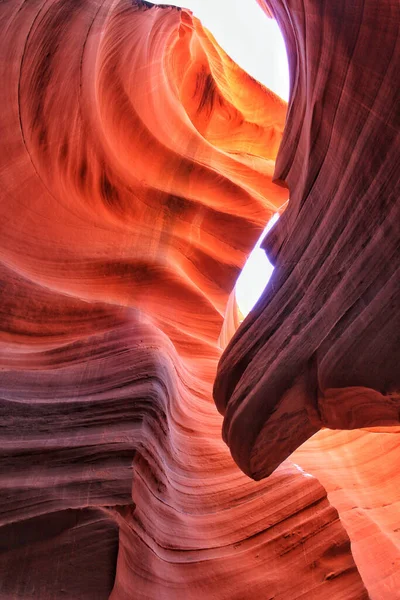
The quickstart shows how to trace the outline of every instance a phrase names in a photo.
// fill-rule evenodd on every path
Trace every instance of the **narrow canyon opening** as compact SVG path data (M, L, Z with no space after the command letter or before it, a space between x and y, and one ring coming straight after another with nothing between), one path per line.
M400 6L396 0L179 0L180 8L138 0L37 0L0 2L1 131L0 156L0 496L0 600L255 600L272 597L276 600L399 600L400 580L399 306L400 234L399 104ZM285 44L290 66L290 105L288 110L288 72Z
M225 52L245 71L255 79L280 96L283 100L288 101L289 91L289 69L284 40L276 20L268 17L256 0L177 0L173 2L149 2L156 5L171 5L189 9L213 35Z
M265 288L272 274L273 268L264 251L261 247L261 243L269 231L278 220L279 214L275 213L268 223L247 260L238 278L235 288L235 296L237 304L241 317L245 318L254 306Z
M240 0L178 0L167 4L189 9L213 35L226 53L243 69L251 76L287 102L289 95L289 69L284 39L276 21L268 16L255 0L244 2ZM243 320L254 306L265 288L272 274L273 268L260 244L279 217L277 212L267 223L248 258L237 280L234 292L238 313L238 321ZM166 2L150 2L155 5L165 5Z

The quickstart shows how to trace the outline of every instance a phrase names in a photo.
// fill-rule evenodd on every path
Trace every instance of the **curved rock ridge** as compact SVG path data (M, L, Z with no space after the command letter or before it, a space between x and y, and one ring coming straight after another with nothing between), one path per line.
M115 534L111 524L119 526L119 544L116 577L111 598L208 598L257 598L266 591L277 598L325 597L368 598L353 561L347 536L320 483L288 462L263 484L250 481L236 468L219 436L221 422L209 400L211 389L210 371L217 361L202 359L196 369L180 359L169 338L141 315L131 315L123 325L52 350L35 353L36 363L22 369L16 366L3 374L2 424L6 425L2 440L2 516L1 541L5 550L0 560L2 597L30 597L33 589L38 597L107 598L110 591L112 565L115 557ZM81 552L83 561L78 571L83 583L77 583L75 565ZM106 570L102 577L92 574L93 568ZM295 571L302 584L291 577Z
M20 274L40 285L90 301L102 301L139 307L156 314L160 323L177 325L182 331L210 338L210 325L200 321L221 322L227 292L265 220L285 199L287 192L272 184L271 178L286 111L285 104L235 67L187 12L120 3L113 7L84 1L80 7L68 2L32 3L28 8L12 1L3 7L5 85L2 90L4 145L7 151L2 175L3 191L9 202L2 202L2 226L8 230L2 237L2 261ZM192 299L200 315L197 331L184 306ZM17 180L9 165L18 165L18 172L27 174ZM174 305L159 301L168 294ZM244 237L237 234L240 225Z
M277 159L275 178L286 183L291 193L288 207L262 244L276 268L259 302L238 330L221 359L214 389L215 402L224 417L223 434L239 467L256 480L269 475L291 453L321 428L350 429L398 425L400 412L400 199L400 114L398 110L400 98L398 67L400 61L399 2L367 0L357 3L271 0L265 4L278 21L285 37L291 71L291 96L285 130Z
M292 89L287 123L274 177L288 185L291 197L287 210L264 241L264 248L276 269L259 303L238 330L221 360L213 395L224 416L224 436L238 465L256 480L268 475L292 453L290 459L318 478L325 487L351 539L353 556L373 600L398 599L400 587L400 516L399 337L400 326L399 287L400 212L399 199L399 76L400 48L398 3L367 1L356 4L269 1L267 8L278 20L286 40L292 76ZM230 335L237 324L232 318L229 322Z
M222 420L212 401L212 386L220 353L218 341L226 305L238 272L268 218L287 200L287 190L271 183L286 112L285 103L238 69L188 11L128 1L15 0L0 4L1 52L1 227L0 450L1 505L0 514L0 598L88 600L160 600L337 598L355 600L369 597L352 558L349 539L321 484L287 461L266 481L257 484L238 470L220 436Z

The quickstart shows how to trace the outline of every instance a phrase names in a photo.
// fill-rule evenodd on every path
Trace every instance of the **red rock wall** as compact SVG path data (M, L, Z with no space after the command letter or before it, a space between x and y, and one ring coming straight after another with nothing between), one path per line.
M221 362L214 395L221 412L225 413L224 435L239 465L247 472L258 478L269 473L303 442L323 426L345 429L398 424L400 403L399 386L399 251L400 220L398 152L399 128L397 69L400 55L398 29L400 13L398 3L384 2L378 11L374 0L366 0L355 8L347 3L299 3L290 22L292 2L271 3L287 41L291 67L291 98L284 136L277 161L276 178L286 181L291 193L288 208L264 242L266 252L276 268L266 292L231 344Z
M294 451L293 460L320 479L349 533L358 567L373 599L400 598L399 482L397 473L400 462L399 423L400 391L400 295L399 114L400 12L398 2L302 2L265 0L266 8L278 20L287 44L291 73L291 97L283 139L277 159L275 178L288 184L290 195L289 206L262 245L276 268L261 300L237 332L221 360L213 395L224 417L223 434L239 467L257 480L268 475ZM333 430L363 430L357 431L318 431L325 426Z
M349 539L320 482L286 460L266 481L255 483L238 470L220 436L222 421L212 401L212 386L220 353L218 342L226 304L241 266L268 218L286 202L288 190L271 183L286 113L286 105L236 67L189 12L168 8L151 8L144 2L14 0L0 5L1 82L0 242L2 295L0 304L1 456L0 598L79 599L158 600L339 598L356 600L369 597L353 560Z

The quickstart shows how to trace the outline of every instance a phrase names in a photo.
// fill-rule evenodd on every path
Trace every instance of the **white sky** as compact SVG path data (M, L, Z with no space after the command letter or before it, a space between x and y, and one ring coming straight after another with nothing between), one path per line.
M256 79L287 101L289 92L289 77L286 53L284 41L276 21L267 17L265 13L255 0L164 0L153 2L155 4L169 4L189 8L211 32L219 43L233 60Z
M236 301L243 316L246 316L254 306L261 295L273 272L273 266L269 261L264 251L259 247L266 234L277 221L279 217L277 212L267 224L256 245L246 261L245 265L240 274L236 283Z
M182 0L172 1L164 0L153 4L172 4L190 9L211 32L229 56L249 74L287 101L289 94L289 74L286 51L282 35L276 22L268 17L255 0ZM273 269L264 252L259 246L266 233L278 219L277 213L269 222L248 259L236 283L236 300L244 317L249 313L262 293L271 276Z

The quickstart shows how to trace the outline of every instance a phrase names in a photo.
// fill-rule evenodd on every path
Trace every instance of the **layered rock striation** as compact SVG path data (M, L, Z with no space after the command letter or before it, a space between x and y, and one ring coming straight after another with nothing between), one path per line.
M1 56L0 271L2 291L0 306L0 495L0 598L79 599L236 600L262 598L289 600L299 598L360 600L369 596L354 560L349 537L321 482L281 455L279 468L265 481L254 482L238 469L221 437L222 420L212 400L212 387L221 353L219 341L226 306L238 273L268 218L285 204L289 190L272 182L286 115L286 104L239 69L189 12L137 1L15 1L0 5ZM313 467L329 492L335 481L317 462ZM369 565L361 544L357 548L361 569ZM375 595L382 592L375 575L367 584ZM244 449L252 442L251 426L242 439ZM348 515L343 499L336 498L339 510ZM292 104L283 144L291 130ZM224 358L218 386L224 379Z
M268 4L285 35L291 67L291 97L285 131L277 160L275 178L285 183L291 192L289 206L262 244L276 269L262 297L230 344L221 361L214 394L218 407L224 415L224 436L240 468L257 478L268 475L293 451L323 426L340 429L398 425L400 404L399 339L400 325L399 292L400 224L399 181L400 177L398 148L400 139L398 67L400 57L399 6L394 2L384 2L378 9L375 0L366 0L355 7L345 2L315 4L311 3L272 2Z
M223 434L238 465L256 480L267 476L294 451L293 459L324 484L349 533L357 564L373 598L399 598L399 461L400 355L399 254L400 250L399 155L400 130L399 109L400 15L398 2L300 2L272 1L261 2L277 20L285 36L291 71L291 95L284 135L277 159L275 180L288 186L290 193L288 208L262 244L276 269L261 299L235 335L220 362L214 393L219 410L224 414Z

